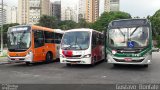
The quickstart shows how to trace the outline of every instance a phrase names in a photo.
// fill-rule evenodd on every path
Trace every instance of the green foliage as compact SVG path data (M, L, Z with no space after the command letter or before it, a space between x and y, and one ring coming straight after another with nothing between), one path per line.
M131 18L130 14L123 12L104 12L98 20L94 23L89 23L85 21L87 20L83 19L81 19L80 18L79 23L77 23L71 20L68 20L57 22L56 18L51 16L47 16L45 15L40 18L39 23L38 25L50 28L59 28L63 30L65 30L77 28L91 28L96 30L101 31L105 29L105 27L107 27L110 21L111 22L112 20L121 19L126 19Z
M41 16L38 24L37 25L46 27L51 28L57 28L58 26L58 21L54 16L50 16L44 15L42 16Z
M58 25L60 29L64 30L73 29L77 27L77 23L71 20L64 20L66 21L61 21Z
M7 32L9 27L16 26L16 25L20 25L18 23L5 24L3 25L3 42L6 48L6 43L7 43ZM0 27L1 30L1 27ZM0 34L0 35L2 35ZM1 33L1 32L0 32ZM1 36L0 37L1 37Z
M12 23L10 24L4 24L3 27L3 32L7 32L9 27L15 26L20 24L16 23ZM1 30L1 26L0 28Z
M85 19L80 19L78 24L77 25L78 28L89 28L89 23L87 23Z
M160 36L160 10L158 10L151 18L150 16L151 25L152 23L153 36L156 36L158 33Z
M157 43L157 47L160 48L160 35L157 35L156 37Z
M112 20L125 19L131 18L131 15L127 13L118 11L119 12L104 12L101 16L96 22L92 24L92 28L96 30L101 31L105 29L105 27L109 26L108 25Z
M152 28L153 32L152 30L153 39L156 39L157 40L157 44L159 45L157 45L160 49L160 10L156 11L156 12L153 16L149 17L150 22L151 21Z

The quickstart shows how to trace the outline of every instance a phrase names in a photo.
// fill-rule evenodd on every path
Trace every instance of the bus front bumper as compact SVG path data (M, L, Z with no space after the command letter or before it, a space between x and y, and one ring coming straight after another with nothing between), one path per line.
M60 56L60 63L73 64L91 64L91 57L87 58L61 58Z
M28 62L32 63L33 61L33 60L32 56L19 57L12 57L8 56L8 62L15 63Z
M133 59L130 61L125 61L125 58L113 57L111 55L107 55L108 63L115 64L127 64L140 65L146 65L151 64L151 61L152 57L153 56L149 55L145 57L134 58L132 57L126 57L129 58Z

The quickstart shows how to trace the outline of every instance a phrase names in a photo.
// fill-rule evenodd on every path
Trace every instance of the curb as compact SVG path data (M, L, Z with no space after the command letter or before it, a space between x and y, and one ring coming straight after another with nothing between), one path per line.
M0 62L0 65L8 64L12 64L9 62Z

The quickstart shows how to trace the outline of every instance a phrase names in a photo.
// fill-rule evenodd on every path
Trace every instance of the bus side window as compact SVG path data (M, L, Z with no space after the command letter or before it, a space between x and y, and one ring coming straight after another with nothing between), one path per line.
M63 34L60 33L59 36L59 41L61 44L61 41Z
M48 32L46 31L44 32L45 36L45 43L52 43L53 42L54 36L53 37L52 32Z
M44 46L44 36L43 31L39 31L38 30L34 31L34 44L35 46L34 47L36 48Z
M54 43L58 44L58 33L54 33Z
M93 32L92 35L92 48L95 48L97 43L96 33Z
M98 45L102 45L102 38L100 33L99 32L97 39L98 37Z
M60 43L61 38L59 32L57 35L57 44L61 44Z
M54 41L56 44L60 44L62 36L63 35L59 33L55 33L55 36Z

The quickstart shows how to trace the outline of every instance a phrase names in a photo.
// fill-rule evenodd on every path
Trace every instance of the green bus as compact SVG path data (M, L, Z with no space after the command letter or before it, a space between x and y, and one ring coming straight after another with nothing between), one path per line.
M150 21L149 21L146 19L123 19L119 20L115 20L109 23L107 31L104 32L106 38L105 39L105 56L108 63L112 63L113 65L122 64L127 64L144 65L146 68L151 63L152 57L152 51L153 46L152 41L152 30Z

